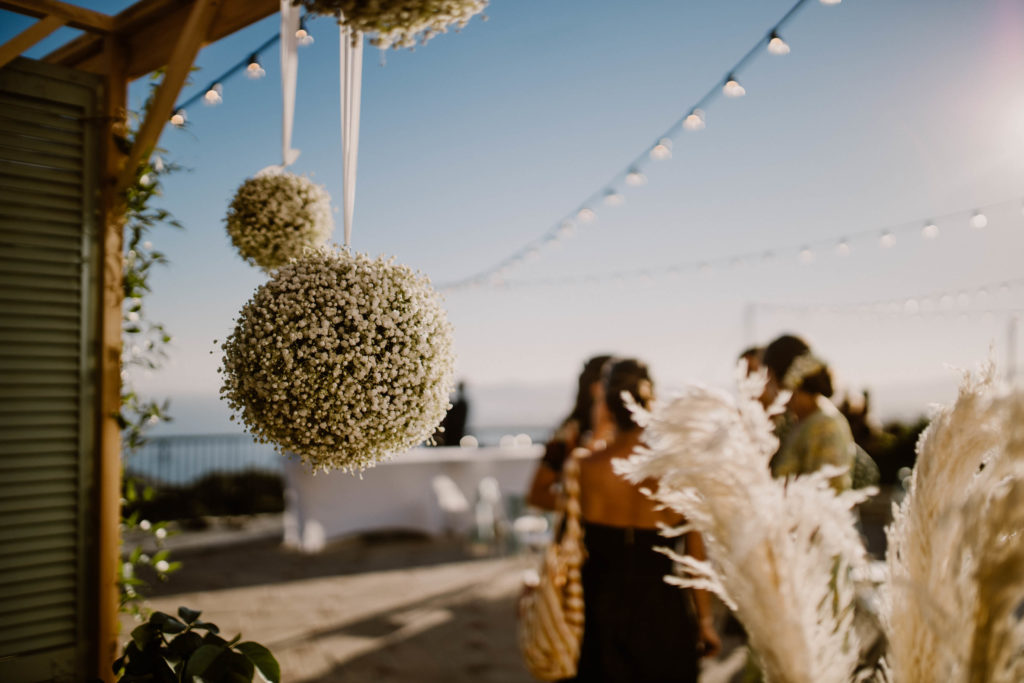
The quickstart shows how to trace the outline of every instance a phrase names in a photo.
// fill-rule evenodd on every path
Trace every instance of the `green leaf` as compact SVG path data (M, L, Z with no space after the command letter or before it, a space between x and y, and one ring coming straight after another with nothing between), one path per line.
M188 624L193 624L201 614L201 611L192 610L181 605L178 609L178 615Z
M165 633L171 634L184 632L188 627L175 617L162 612L156 612L150 619L150 623L158 627Z
M169 645L170 650L184 660L189 659L195 651L203 645L202 637L198 634L192 631L188 631L179 635L172 640Z
M276 659L266 647L258 643L251 642L242 642L235 646L237 650L244 654L254 665L264 679L269 683L280 683L280 667Z
M219 633L219 628L212 622L197 621L191 625L194 628L199 628L204 629L213 634Z
M139 650L145 650L148 645L158 638L159 632L155 626L150 623L146 623L139 626L132 631L131 636L133 642Z
M221 645L206 644L196 649L188 661L185 671L184 681L192 681L193 676L201 676L217 658L227 651L225 647Z

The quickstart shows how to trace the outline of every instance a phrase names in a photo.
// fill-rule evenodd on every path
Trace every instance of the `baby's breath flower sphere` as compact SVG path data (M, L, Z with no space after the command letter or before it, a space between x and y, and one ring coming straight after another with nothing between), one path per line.
M448 397L453 387L452 331L438 295L425 276L392 261L325 247L313 250L277 269L242 308L232 333L223 345L221 396L259 442L272 442L281 453L294 452L315 469L361 470L429 438L449 408Z
M325 189L305 177L281 170L263 171L242 183L231 202L225 219L227 231L234 245L244 259L267 270L273 269L302 254L306 248L324 246L333 231L334 227L329 196Z
M439 33L444 33L452 26L463 28L472 17L486 9L489 0L299 0L310 12L335 16L341 13L340 21L353 31L372 35L369 40L371 44L380 48L412 48L418 43L424 43Z

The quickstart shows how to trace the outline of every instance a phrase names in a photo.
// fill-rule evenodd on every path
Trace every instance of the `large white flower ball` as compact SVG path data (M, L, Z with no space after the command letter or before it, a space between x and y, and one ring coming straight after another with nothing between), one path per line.
M269 271L299 256L307 249L324 246L333 231L334 226L329 195L326 190L309 179L283 170L274 169L262 172L242 183L231 202L225 220L227 232L242 257L247 261Z
M392 261L330 248L310 251L278 269L241 309L234 330L223 345L221 394L257 441L274 443L280 452L294 452L315 469L361 470L429 439L450 406L448 400L453 384L452 330L438 296L426 277Z
M299 0L310 12L334 16L353 31L371 35L370 43L382 49L390 47L413 47L418 43L424 43L436 34L446 32L450 27L463 28L473 16L483 11L488 4L488 0Z

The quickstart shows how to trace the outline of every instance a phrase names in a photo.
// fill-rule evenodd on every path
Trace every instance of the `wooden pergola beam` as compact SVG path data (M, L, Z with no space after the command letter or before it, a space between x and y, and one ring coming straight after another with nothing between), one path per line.
M121 171L117 188L124 189L133 181L139 163L152 152L172 112L176 100L189 75L192 65L199 50L205 42L214 17L224 0L195 0L191 5L189 15L180 33L175 34L176 40L167 63L163 79L152 100L137 134L125 165Z
M0 0L0 9L6 10L40 19L51 17L63 19L66 25L89 32L104 34L114 30L114 18L109 15L73 5L57 0Z
M186 29L186 23L196 0L144 0L113 17L115 30L125 46L125 75L130 80L135 80L169 63L178 36ZM218 40L279 11L281 0L223 0L213 19L200 47ZM44 61L95 73L103 73L102 42L97 36L83 35L44 57Z
M59 28L66 24L66 19L51 15L43 18L36 22L13 38L0 46L0 69L24 52Z

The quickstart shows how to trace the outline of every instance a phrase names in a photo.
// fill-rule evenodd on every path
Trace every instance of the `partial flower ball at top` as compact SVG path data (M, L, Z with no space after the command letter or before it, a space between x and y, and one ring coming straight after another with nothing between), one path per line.
M448 397L453 388L452 332L438 295L426 277L394 262L329 248L310 251L276 270L240 311L235 328L223 346L221 395L258 441L273 443L281 453L294 452L315 469L361 470L429 439L449 408Z
M298 0L311 12L326 15L337 16L339 21L357 33L370 34L369 43L380 48L412 48L427 41L439 33L445 33L450 27L463 28L471 18L486 8L489 0Z
M242 183L231 202L225 220L227 231L234 245L245 260L266 270L276 268L301 255L306 249L321 247L326 243L334 228L329 195L323 187L316 184L306 177L277 169L262 172Z

